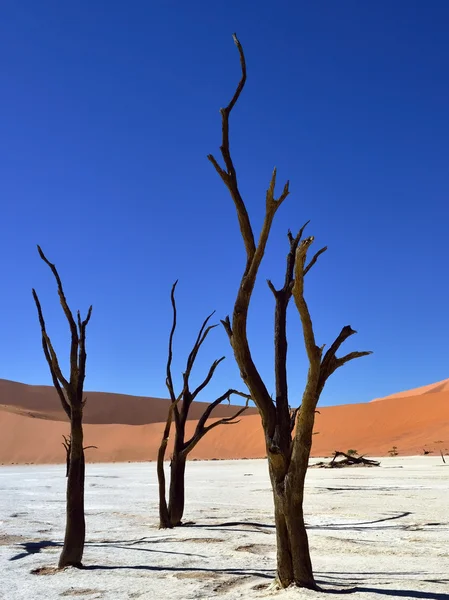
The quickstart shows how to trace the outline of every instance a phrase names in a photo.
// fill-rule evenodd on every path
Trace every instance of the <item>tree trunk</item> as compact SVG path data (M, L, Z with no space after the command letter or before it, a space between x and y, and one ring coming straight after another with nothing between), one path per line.
M172 459L170 469L171 468L169 498L169 508L170 522L172 527L175 527L181 524L184 510L185 496L185 474L186 458L178 454L174 453Z
M67 484L66 529L63 549L59 561L59 567L62 568L67 566L82 567L82 560L85 538L84 495L85 464L83 444L82 414L72 409L71 428L71 442L70 461Z
M169 514L166 498L166 485L164 467L165 450L167 443L167 438L164 439L159 449L157 460L157 471L159 490L159 528L163 529L167 528L171 528L171 524Z
M274 502L277 545L277 582L281 588L285 588L293 584L303 588L318 590L318 587L314 579L307 534L303 513L303 488L301 484L301 480L305 474L285 473L282 467L268 455Z

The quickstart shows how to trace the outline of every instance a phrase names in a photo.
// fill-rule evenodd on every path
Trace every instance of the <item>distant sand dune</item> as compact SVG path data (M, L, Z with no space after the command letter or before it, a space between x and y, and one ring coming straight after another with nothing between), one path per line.
M313 456L328 456L335 450L346 450L350 448L372 455L385 455L392 446L397 446L401 455L421 454L424 448L437 452L439 447L449 450L449 390L445 382L441 382L413 395L407 393L377 402L321 408L316 418ZM97 462L154 460L159 446L163 423L154 421L156 415L162 422L167 405L167 400L121 396L113 394L87 393L89 400L86 412L85 439L87 445L96 445L99 449L86 451L87 460ZM0 463L52 463L65 461L64 450L61 443L63 433L68 434L69 426L49 389L42 386L29 386L0 380ZM215 428L196 447L190 457L201 459L257 458L265 456L264 440L259 414L242 416L239 424ZM196 422L189 421L186 428L189 434L193 432ZM24 393L20 396L14 396L16 386Z
M140 425L164 421L167 414L167 399L98 392L85 392L87 400L84 415L84 422L91 424L109 424L113 423L131 425ZM0 379L0 404L10 406L14 411L43 419L66 421L66 415L63 410L58 396L53 387L29 385L11 381ZM224 403L214 410L215 417L227 417L235 413L236 408ZM192 404L189 415L191 419L198 419L205 409L206 403L196 402ZM257 414L256 408L249 408L247 414Z
M382 398L377 398L371 401L374 402L405 397L430 394L440 392L449 392L449 379L446 379L439 382L427 385L407 391L401 392L396 393Z

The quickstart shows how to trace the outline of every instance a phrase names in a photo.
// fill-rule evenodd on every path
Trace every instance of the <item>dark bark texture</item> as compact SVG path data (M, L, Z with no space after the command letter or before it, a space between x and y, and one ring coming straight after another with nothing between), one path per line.
M289 181L285 184L279 197L275 196L277 172L273 170L266 194L264 219L257 243L245 204L240 192L236 170L230 153L229 130L229 117L246 83L246 62L241 44L234 34L234 40L240 56L241 79L229 104L220 110L222 119L222 140L220 148L224 166L220 165L213 155L207 156L228 190L235 206L246 253L246 262L231 316L222 321L227 333L243 380L261 415L274 500L277 543L277 584L284 588L292 585L312 589L319 589L314 578L303 512L304 485L311 449L315 414L320 395L329 376L342 365L369 352L353 352L340 358L335 356L343 342L356 332L349 326L344 327L326 352L316 344L310 313L304 296L304 278L327 248L321 248L307 262L307 255L314 237L303 239L305 224L295 236L288 231L289 248L283 285L277 290L271 281L267 283L275 298L274 363L276 394L273 400L254 362L247 335L248 312L257 276L265 251L275 214L289 194ZM288 349L287 336L287 312L292 296L300 317L309 365L308 375L300 406L292 409L289 402L286 362Z
M183 385L181 392L176 396L172 376L173 342L177 324L177 309L175 297L176 281L171 289L171 301L173 312L173 320L169 340L168 357L166 371L166 383L170 396L171 401L157 459L157 470L159 485L159 515L161 528L171 528L181 525L184 511L185 497L185 473L187 456L206 434L217 426L237 423L236 419L246 410L251 395L230 388L223 394L208 405L203 414L198 421L193 436L186 440L186 423L188 419L190 407L197 397L207 386L212 379L217 367L224 360L224 356L214 361L210 367L204 379L193 391L190 386L190 378L198 353L210 332L217 325L209 325L210 320L214 313L208 316L203 322L191 351L188 357L186 367L182 377ZM246 399L246 403L231 416L207 424L215 408L224 401L230 401L231 395L237 395ZM164 461L169 437L173 420L175 432L173 451L170 464L169 500L167 505Z
M70 379L65 378L60 368L58 358L46 329L42 308L36 290L32 290L41 329L43 351L49 367L54 386L59 396L62 406L70 421L70 438L64 438L64 444L67 454L66 467L67 465L66 528L63 548L60 556L59 563L60 568L68 566L81 567L85 540L84 490L85 468L82 421L84 404L83 391L87 355L86 350L86 328L92 314L92 305L89 309L86 317L83 321L78 310L76 321L68 305L59 274L54 264L50 263L38 245L38 251L41 258L50 268L55 278L61 306L69 324L71 334L70 353Z

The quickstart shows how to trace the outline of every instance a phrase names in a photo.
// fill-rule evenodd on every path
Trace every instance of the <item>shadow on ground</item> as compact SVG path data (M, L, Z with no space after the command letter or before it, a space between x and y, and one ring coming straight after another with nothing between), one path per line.
M435 575L424 571L418 572L391 571L387 572L372 571L355 573L337 572L317 572L317 582L324 592L330 594L350 594L360 592L376 594L388 598L402 598L424 600L449 600L449 593L444 593L405 589L390 589L383 587L385 584L395 586L395 578L407 576L420 577L420 581L436 584L449 584L449 579L441 578L435 578ZM94 571L134 570L151 572L182 573L221 575L252 577L256 579L273 580L275 576L275 569L216 568L155 566L138 564L130 565L98 565L84 566L83 570ZM174 537L155 539L144 537L136 540L106 540L99 542L86 543L86 547L111 548L202 558L208 558L204 555L140 547L144 545L156 545L160 543L181 541ZM48 548L61 548L63 543L48 540L18 543L23 550L8 560L13 561L25 558ZM273 528L273 525L246 521L233 521L218 524L212 527L189 524L185 527L201 527L214 530L225 528L230 531L239 526L253 527L257 529L264 528ZM411 513L406 512L390 517L373 521L351 524L350 528L376 524L403 518ZM387 580L379 587L364 585L370 577L382 577ZM335 528L349 528L332 524L324 527Z

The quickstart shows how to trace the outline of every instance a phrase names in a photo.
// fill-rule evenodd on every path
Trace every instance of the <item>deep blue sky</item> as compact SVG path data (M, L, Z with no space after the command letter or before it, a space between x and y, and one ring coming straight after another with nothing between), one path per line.
M220 107L228 103L240 75L238 56L230 35L236 30L246 51L249 82L232 117L232 146L244 196L258 232L264 208L264 194L273 166L277 164L280 183L289 177L292 193L278 214L252 306L249 332L258 366L272 390L273 299L264 281L267 276L279 283L283 275L287 228L295 230L309 219L318 244L330 247L307 279L307 294L319 343L331 343L342 326L349 323L358 331L346 349L372 349L375 353L342 369L326 387L322 404L357 402L449 377L448 199L449 195L449 4L446 0L422 1L257 2L83 1L4 1L0 29L2 64L0 107L1 278L0 377L31 383L51 383L42 352L31 287L37 287L56 347L67 357L68 331L57 300L53 279L34 248L38 242L59 268L72 308L95 306L88 332L87 389L164 396L166 346L171 320L169 294L172 281L179 277L179 320L175 366L179 372L202 317L215 308L220 319L230 311L244 262L244 252L231 199L205 155L220 152ZM210 390L211 396L240 383L226 335L217 327L198 362L198 379L216 356L227 355ZM293 306L290 315L290 376L292 404L301 392L307 369L298 315Z

